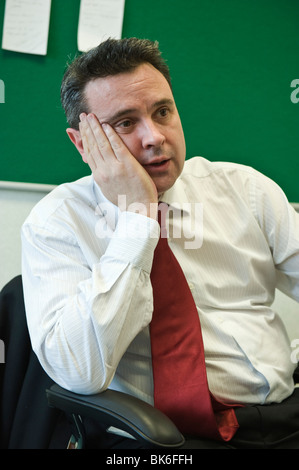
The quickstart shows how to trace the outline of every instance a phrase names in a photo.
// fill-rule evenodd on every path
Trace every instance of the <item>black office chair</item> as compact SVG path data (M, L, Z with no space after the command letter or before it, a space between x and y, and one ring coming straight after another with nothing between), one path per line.
M108 428L112 426L127 432L136 439L149 446L174 448L179 447L184 443L184 438L170 420L163 413L146 403L129 395L111 390L95 395L89 396L75 394L61 388L50 379L40 365L32 349L28 332L23 298L22 279L20 274L7 284L0 293L0 338L4 343L5 357L0 366L0 449L42 449L62 447L77 448L85 448L85 433L82 418L91 418Z

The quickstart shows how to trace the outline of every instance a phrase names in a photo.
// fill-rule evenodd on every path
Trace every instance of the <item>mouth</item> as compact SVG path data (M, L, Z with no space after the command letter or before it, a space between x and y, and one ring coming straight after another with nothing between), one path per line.
M165 171L167 170L170 163L170 159L168 158L158 158L160 159L156 159L149 163L144 165L144 168L148 171Z

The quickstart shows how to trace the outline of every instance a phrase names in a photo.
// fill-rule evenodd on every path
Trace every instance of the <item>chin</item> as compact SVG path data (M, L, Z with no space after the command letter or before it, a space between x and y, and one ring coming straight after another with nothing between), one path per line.
M157 190L159 196L171 188L175 183L179 176L181 172L178 172L178 174L165 176L160 178L155 178L154 180Z
M156 184L157 191L159 196L161 196L163 194L173 186L176 180L176 179L171 180L173 181L163 184Z

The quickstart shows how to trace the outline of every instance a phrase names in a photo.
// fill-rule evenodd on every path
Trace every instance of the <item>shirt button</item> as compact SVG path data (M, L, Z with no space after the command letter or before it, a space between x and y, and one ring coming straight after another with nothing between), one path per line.
M188 282L188 283L190 290L193 290L194 288L194 284L190 282Z

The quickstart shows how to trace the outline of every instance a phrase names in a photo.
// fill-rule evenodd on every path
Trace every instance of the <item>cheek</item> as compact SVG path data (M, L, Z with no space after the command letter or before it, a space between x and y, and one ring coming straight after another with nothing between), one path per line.
M139 140L138 139L135 135L131 134L118 134L121 139L130 152L136 159L140 152L140 145L138 144Z
M176 134L176 137L178 144L179 151L184 157L185 160L186 148L185 139L183 130L181 126L177 128L179 129L178 130Z

